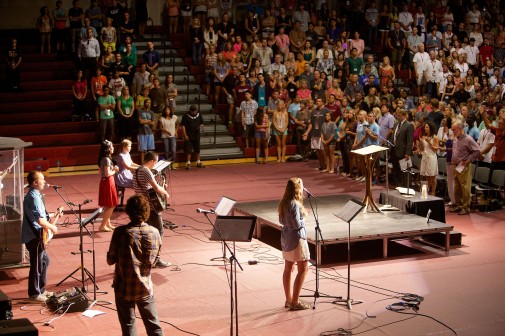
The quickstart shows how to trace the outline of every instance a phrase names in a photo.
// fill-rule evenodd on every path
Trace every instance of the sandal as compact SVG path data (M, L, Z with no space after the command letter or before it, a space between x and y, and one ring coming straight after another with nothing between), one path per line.
M291 305L289 309L293 311L296 310L304 310L312 308L310 307L312 306L308 303L303 301L299 301L299 302L295 304L291 304Z
M284 309L285 308L290 308L291 306L291 304L287 301L285 301Z

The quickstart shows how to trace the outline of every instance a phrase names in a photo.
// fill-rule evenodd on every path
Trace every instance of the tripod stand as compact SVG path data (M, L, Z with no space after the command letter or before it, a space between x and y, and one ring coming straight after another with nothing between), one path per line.
M317 299L321 297L328 298L337 299L342 299L342 297L338 296L321 295L319 291L319 266L321 262L321 257L318 252L319 246L319 239L321 240L324 250L326 248L320 227L318 217L317 208L317 204L314 196L307 192L308 196L309 203L316 223L315 230L315 236L316 242L315 246L316 260L315 264L316 270L315 289L312 295L300 295L300 297L313 297L314 299L313 305L313 309L315 309ZM315 211L311 199L313 197L316 204L316 209Z
M79 281L79 279L75 278L74 274L81 270L81 279L80 279L82 292L85 292L85 282L87 279L91 279L93 283L94 287L96 287L95 279L93 275L84 265L84 253L88 253L91 251L84 251L83 246L83 228L91 235L90 231L83 225L82 216L82 205L87 204L93 201L91 199L87 199L80 204L76 204L65 199L59 191L59 187L53 186L53 187L56 192L76 217L78 221L79 225L79 234L80 238L79 243L79 252L70 252L73 254L80 254L80 265L56 285L59 286L68 279L71 278ZM75 213L74 206L78 206L78 213ZM85 280L85 274L88 277ZM97 218L95 217L93 220Z

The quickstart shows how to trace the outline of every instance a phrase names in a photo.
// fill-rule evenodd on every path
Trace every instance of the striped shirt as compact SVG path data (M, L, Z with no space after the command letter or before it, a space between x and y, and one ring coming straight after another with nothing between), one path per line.
M141 195L148 196L147 191L147 190L152 188L151 184L149 183L150 181L155 179L153 174L150 169L147 168L143 166L140 166L136 171L135 175L133 179L133 188L135 192L137 195Z
M110 245L107 255L107 264L115 266L113 285L116 296L120 297L123 301L135 301L143 299L153 295L153 286L150 273L156 258L158 256L162 242L161 237L158 230L146 223L136 224L129 223L128 225L117 227L112 236Z

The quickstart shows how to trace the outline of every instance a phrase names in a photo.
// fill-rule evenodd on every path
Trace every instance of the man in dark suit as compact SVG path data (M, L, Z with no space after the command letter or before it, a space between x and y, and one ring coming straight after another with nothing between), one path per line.
M413 141L413 133L414 129L412 124L407 119L407 110L398 110L397 113L398 122L395 126L391 134L391 139L390 140L395 146L392 150L391 160L393 165L393 174L396 180L397 186L407 187L405 174L401 170L399 161L403 159L409 160L412 155Z

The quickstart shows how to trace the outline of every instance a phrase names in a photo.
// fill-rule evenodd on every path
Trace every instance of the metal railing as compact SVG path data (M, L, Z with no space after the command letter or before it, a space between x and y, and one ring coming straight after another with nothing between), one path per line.
M190 74L187 68L184 68L183 70L183 74L186 76L183 79L183 80L186 84L186 104L189 104L189 90Z

